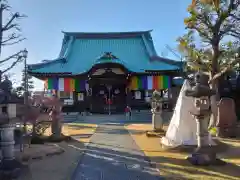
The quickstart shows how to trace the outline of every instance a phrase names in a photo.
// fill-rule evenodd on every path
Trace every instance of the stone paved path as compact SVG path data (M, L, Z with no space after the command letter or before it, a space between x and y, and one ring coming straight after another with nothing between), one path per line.
M78 166L71 180L154 180L163 179L159 177L159 172L155 169L150 167L149 161L144 156L143 152L139 150L133 139L131 137L126 129L124 129L123 124L108 124L100 123L95 133L92 137L84 156Z

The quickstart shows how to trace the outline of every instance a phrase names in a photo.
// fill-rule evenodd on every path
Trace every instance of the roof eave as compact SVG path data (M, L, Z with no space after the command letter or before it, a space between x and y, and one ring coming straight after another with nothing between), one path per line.
M68 32L62 31L64 34L64 36L74 36L76 38L104 38L124 38L140 36L147 33L149 34L152 30L147 30L149 31L137 31L121 32Z
M150 61L156 61L163 62L167 64L176 66L182 68L182 67L184 63L183 61L179 61L173 60L166 58L165 58L158 56L151 56L150 59Z
M66 61L66 59L64 58L58 58L60 59L50 60L48 62L48 60L45 62L38 63L34 64L28 64L27 66L29 70L35 70L41 68L43 68L49 65L57 63L65 63Z

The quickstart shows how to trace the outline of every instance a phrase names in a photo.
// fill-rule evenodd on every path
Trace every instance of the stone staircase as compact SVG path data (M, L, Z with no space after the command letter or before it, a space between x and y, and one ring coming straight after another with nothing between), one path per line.
M150 110L145 110L147 111L139 111L141 112L134 111L133 110L132 115L131 124L132 122L135 123L133 122L142 123L151 123L152 115L152 114Z
M125 120L125 115L123 114L114 114L110 115L104 114L93 114L91 115L79 117L79 121L83 120L85 122L92 122L92 123L96 121L96 122L100 123L99 122L105 123L110 122L121 122Z
M152 121L152 114L150 110L148 111L132 112L132 118L131 123L135 123L133 122L140 123L151 123ZM162 115L162 117L164 121L164 123L169 123L172 116L172 112L164 111Z
M66 113L61 114L63 115L63 118L65 123L77 121L79 116L79 114L77 113L67 113L69 114Z
M152 114L150 110L145 110L147 111L143 111L137 112L139 111L133 111L131 120L126 120L126 118L125 114L114 114L110 115L104 114L96 114L86 115L82 115L78 113L63 113L64 121L66 123L74 122L91 123L112 123L116 122L127 123L151 123L152 119ZM163 118L165 123L168 123L170 120L172 113L173 112L163 112Z

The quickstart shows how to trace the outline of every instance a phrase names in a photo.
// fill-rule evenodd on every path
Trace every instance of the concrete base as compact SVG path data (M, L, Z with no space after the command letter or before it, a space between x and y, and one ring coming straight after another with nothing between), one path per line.
M221 160L216 157L216 153L215 152L211 152L211 147L206 147L204 148L196 149L196 151L189 156L187 158L188 161L193 165L205 166L212 165L224 165L227 163Z
M156 131L160 131L164 129L162 129L163 127L163 120L161 114L163 113L159 112L152 112L152 122L153 130Z
M18 161L15 159L11 160L2 160L0 163L0 179L10 179L19 177L21 173L21 168L23 167L22 163Z

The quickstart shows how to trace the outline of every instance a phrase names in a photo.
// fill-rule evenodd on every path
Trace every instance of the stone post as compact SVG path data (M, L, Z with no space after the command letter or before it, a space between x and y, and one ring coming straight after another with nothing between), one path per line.
M153 130L156 131L163 131L163 127L162 110L162 101L161 94L160 92L155 90L153 93L152 97L152 101L151 106L152 106L151 110L152 114L152 122Z

